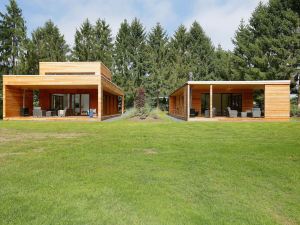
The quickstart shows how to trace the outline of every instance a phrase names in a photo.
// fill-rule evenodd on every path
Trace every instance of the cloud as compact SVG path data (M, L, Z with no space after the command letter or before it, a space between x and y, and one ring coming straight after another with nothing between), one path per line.
M110 24L112 31L114 37L117 33L120 23L126 19L130 21L135 17L141 20L141 21L148 31L158 22L162 23L163 25L168 26L176 17L176 16L172 7L172 0L116 0L112 1L102 0L61 0L58 2L54 0L32 0L32 4L39 8L42 14L34 14L27 18L28 22L35 24L39 23L41 27L46 20L51 19L59 28L64 35L67 42L72 45L74 41L74 35L77 27L78 28L87 17L93 24L98 18L104 19Z
M194 2L194 9L190 16L186 19L184 23L186 26L190 26L195 20L199 22L205 31L212 41L215 46L221 44L224 49L233 49L233 45L231 40L234 36L235 32L240 24L241 19L248 21L252 13L259 2L259 0L243 0L242 2L239 0L222 0L224 1L216 0L199 0ZM266 0L262 1L266 3Z

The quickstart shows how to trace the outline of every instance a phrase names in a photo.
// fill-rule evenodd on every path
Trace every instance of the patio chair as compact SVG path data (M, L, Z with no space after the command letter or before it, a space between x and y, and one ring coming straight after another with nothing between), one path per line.
M198 116L198 112L195 112L197 111L193 108L191 108L190 111L190 115L191 117L195 117Z
M252 108L252 117L255 118L260 118L261 116L261 109L259 108Z
M228 116L231 118L236 118L238 114L238 111L237 110L233 110L229 107L227 107L228 112Z
M65 117L66 115L67 108L66 106L64 110L58 110L58 117Z
M209 118L210 116L210 110L206 109L208 110L205 110L205 114L204 112L206 118ZM213 117L217 116L216 115L216 109L217 108L213 107L212 114Z
M34 107L33 112L33 117L41 117L46 116L46 111L41 109L41 107Z

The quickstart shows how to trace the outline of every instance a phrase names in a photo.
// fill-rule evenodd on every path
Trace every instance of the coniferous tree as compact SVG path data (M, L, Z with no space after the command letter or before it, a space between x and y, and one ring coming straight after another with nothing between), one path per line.
M26 30L25 21L22 15L22 10L18 6L16 0L10 0L8 5L6 7L6 13L0 13L0 32L1 30L0 37L0 73L11 74L16 74L20 71L18 71L19 62L21 57L24 52L24 43L26 40Z
M169 72L167 64L168 64L168 38L166 32L161 25L158 23L152 30L148 36L147 43L148 50L147 54L148 70L147 78L145 83L148 93L150 93L150 97L156 99L156 105L159 109L159 97L167 95L168 88L167 84L168 84L167 80L168 78Z
M113 64L113 81L124 89L126 101L125 102L127 106L132 106L134 99L133 77L132 79L130 68L131 70L131 58L129 49L131 44L130 27L126 19L121 24L118 32L116 38L114 45L113 56L114 63Z
M214 48L209 38L207 37L199 23L195 21L192 25L189 31L189 49L190 55L191 71L190 71L193 75L193 80L208 80L215 79L214 74L214 64L213 60L214 56Z
M76 29L75 38L75 46L74 46L72 54L73 60L78 61L95 61L95 35L94 29L92 25L87 18L83 23L79 29Z
M215 50L214 63L214 75L217 81L218 80L234 80L236 79L233 75L231 71L231 64L232 54L230 51L226 51L222 49L220 45L219 45L217 49Z
M145 29L138 19L135 18L129 26L126 20L122 23L116 39L114 53L114 66L115 76L114 80L124 89L126 96L126 106L132 106L134 102L134 98L136 94L136 89L144 85L145 77L147 72L146 65L146 36Z
M299 19L299 14L291 8L292 6L296 8L297 5L293 5L294 1L270 0L268 4L265 5L260 3L252 15L248 26L241 24L233 42L235 46L233 61L233 70L239 75L241 79L269 79L273 80L284 79L289 79L295 70L295 66L300 62L300 48Z
M251 80L251 73L252 75L251 68L252 70L250 58L251 59L252 58L252 54L250 50L252 45L251 40L251 33L248 25L245 25L244 21L242 20L236 33L233 42L234 46L235 45L233 58L232 59L232 70L233 76L237 78L237 80Z
M170 50L170 54L171 56L169 61L168 64L171 70L171 74L168 80L169 86L170 84L170 89L174 89L188 81L189 77L189 73L191 72L191 60L190 62L191 57L189 49L189 37L186 28L182 25L181 24L175 32L174 36L171 38L169 46Z
M69 48L65 41L64 36L60 33L59 28L55 26L53 22L49 20L45 23L43 27L38 28L32 32L32 38L26 42L26 53L22 59L22 69L24 73L31 74L38 74L38 68L39 62L47 61L51 61L55 62L60 61L66 61L68 52L69 52Z
M103 62L108 68L111 68L112 64L112 48L113 48L111 31L110 26L105 22L107 21L98 19L94 27L95 42L94 43L94 60Z
M130 68L131 73L135 88L142 86L146 73L146 37L145 29L141 23L136 17L131 23L130 28L130 45L129 50L131 63Z

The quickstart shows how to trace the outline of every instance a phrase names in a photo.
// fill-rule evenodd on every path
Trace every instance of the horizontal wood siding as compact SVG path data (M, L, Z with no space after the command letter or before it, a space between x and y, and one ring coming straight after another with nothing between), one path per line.
M88 74L93 73L96 75L100 75L101 73L101 63L99 62L40 62L39 67L39 71L40 75L45 75L48 73L57 73L61 74L66 73L77 73L81 74L86 73Z
M23 106L23 96L24 92L22 89L18 89L6 86L4 89L5 89L5 98L4 105L5 103L4 112L4 116L5 118L10 117L15 117L20 116L20 111ZM33 101L33 95L32 91L28 90L26 90L25 95L25 103L24 107L29 109L29 115L32 115Z
M6 85L23 86L34 87L32 88L39 86L39 88L51 88L59 86L76 86L76 87L84 85L89 86L89 85L95 88L98 85L99 81L99 76L91 75L85 75L87 76L79 75L61 75L55 76L49 75L45 76L33 75L10 75L8 76L3 76L3 79ZM63 87L66 88L68 87Z
M265 85L265 117L268 118L289 118L290 116L290 86L288 85Z

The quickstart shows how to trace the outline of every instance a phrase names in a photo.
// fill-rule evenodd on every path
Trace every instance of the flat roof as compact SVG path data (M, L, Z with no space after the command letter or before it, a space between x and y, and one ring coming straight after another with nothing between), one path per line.
M289 80L257 80L253 81L189 81L185 83L180 87L174 90L174 91L169 94L169 96L173 94L179 90L183 87L187 85L255 85L290 85L291 81Z
M242 84L249 85L247 84L260 85L277 84L284 84L289 85L291 81L289 80L261 80L257 81L189 81L185 84L191 84L191 85L195 84L199 84L199 85L203 84L204 85L244 85Z

